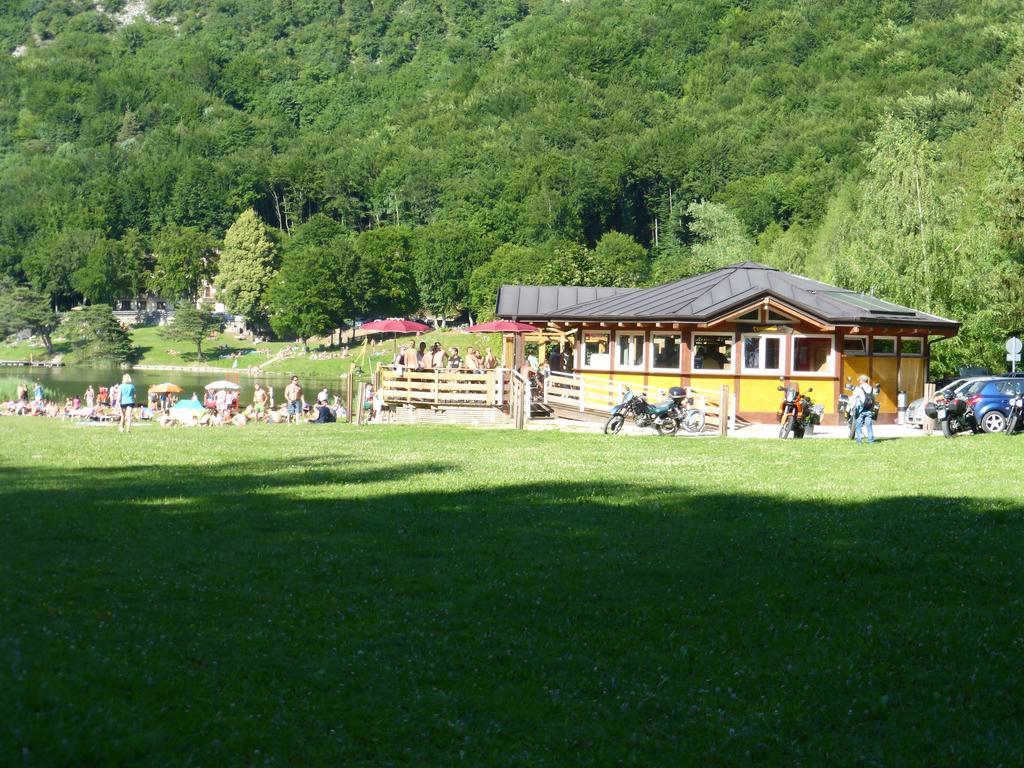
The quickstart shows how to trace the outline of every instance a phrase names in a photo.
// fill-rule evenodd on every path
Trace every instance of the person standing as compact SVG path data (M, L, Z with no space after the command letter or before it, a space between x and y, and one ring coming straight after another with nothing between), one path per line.
M268 399L268 394L259 383L255 384L253 399L253 410L259 419L265 415Z
M483 361L484 369L491 370L498 368L498 361L492 352L491 348L487 348Z
M37 405L41 404L44 398L44 390L41 384L37 381L35 384L33 392L33 399Z
M129 374L123 374L121 385L118 389L121 411L119 431L129 434L132 418L132 413L135 403L135 387Z
M303 391L297 376L293 376L290 383L285 390L285 397L287 404L287 411L289 419L292 423L298 423L302 415L302 403Z
M116 382L110 389L110 394L111 408L116 415L120 415L120 387Z
M86 407L92 409L95 403L95 393L92 385L89 385L85 393L85 397Z
M874 443L873 425L875 406L875 392L869 382L869 378L864 374L858 377L858 384L854 389L850 397L848 407L854 415L854 432L856 441L859 445L862 441L862 429L866 432L867 443Z

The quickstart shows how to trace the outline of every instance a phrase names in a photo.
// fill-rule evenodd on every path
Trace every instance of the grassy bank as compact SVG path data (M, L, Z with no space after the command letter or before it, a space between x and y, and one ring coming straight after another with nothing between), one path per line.
M199 359L194 345L165 339L157 327L140 327L131 330L132 341L139 349L141 356L137 364L181 367L198 366L232 369L237 355L237 367L244 369L249 366L265 365L265 371L307 376L330 377L349 373L354 365L371 372L377 363L390 363L394 355L395 341L390 336L370 337L373 342L363 349L361 337L349 347L349 357L341 357L341 347L317 343L309 344L309 352L299 352L297 342L262 342L258 344L221 332L203 343L204 358ZM468 346L485 349L489 346L500 359L501 353L501 334L472 334L455 331L439 331L424 334L398 337L397 344L427 342L428 347L438 340L446 349L455 346L464 355ZM41 344L34 341L3 345L0 359L19 360L49 360ZM295 353L269 364L269 360L287 347L295 349ZM72 350L70 344L57 342L55 346L55 354L66 354Z
M903 440L858 447L843 441L674 440L429 428L310 426L211 431L141 428L126 438L114 430L0 418L2 536L0 540L0 762L37 764L404 765L1011 765L1024 754L1020 680L1024 530L1018 470L1021 440L998 435L958 440Z

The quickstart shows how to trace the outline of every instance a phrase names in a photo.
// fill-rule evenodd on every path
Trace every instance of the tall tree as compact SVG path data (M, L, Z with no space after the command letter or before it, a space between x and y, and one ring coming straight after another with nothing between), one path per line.
M285 247L280 269L268 291L271 327L280 335L293 335L305 343L310 337L329 334L353 314L353 300L348 287L351 282L347 279L355 259L354 250L349 239L341 238L324 245L313 242L290 243Z
M110 306L101 304L95 304L68 313L62 325L62 329L75 346L74 354L77 359L94 364L101 362L120 364L134 361L138 358L139 350L132 344L130 335L114 316Z
M404 316L413 313L420 308L420 299L416 281L412 249L413 230L403 226L389 226L363 231L355 240L356 264L352 274L351 285L356 310L366 315L389 316Z
M164 229L156 236L153 248L156 259L150 283L154 291L170 299L185 299L193 303L197 301L204 285L210 281L215 273L217 257L217 240L195 228L171 226Z
M197 359L204 359L202 344L211 333L223 330L224 324L220 317L214 314L205 306L198 308L191 304L184 304L176 308L172 321L160 331L160 335L166 338L196 344Z
M468 280L472 270L485 261L492 249L488 236L477 226L471 223L437 222L416 230L413 242L415 272L423 306L437 317L442 319L452 317L465 305L468 298Z
M218 296L231 311L244 317L250 326L259 326L266 321L266 306L265 295L274 273L275 248L268 235L266 226L251 208L242 213L226 232L223 251L220 257L215 284L219 292Z
M136 232L129 232L127 236L120 240L100 239L89 253L83 265L73 276L73 285L89 302L111 304L116 300L136 297L140 294L144 285L143 260L143 249Z
M60 322L47 296L24 286L17 286L8 281L1 281L0 286L0 337L21 331L26 331L39 336L49 354L53 353L52 335Z

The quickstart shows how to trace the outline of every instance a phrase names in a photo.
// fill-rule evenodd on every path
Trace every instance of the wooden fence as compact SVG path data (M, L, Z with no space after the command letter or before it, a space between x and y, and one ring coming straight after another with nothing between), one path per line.
M506 371L499 369L477 373L466 371L403 371L401 375L393 367L382 367L380 371L380 388L384 403L431 404L435 405L452 404L502 407L506 400Z

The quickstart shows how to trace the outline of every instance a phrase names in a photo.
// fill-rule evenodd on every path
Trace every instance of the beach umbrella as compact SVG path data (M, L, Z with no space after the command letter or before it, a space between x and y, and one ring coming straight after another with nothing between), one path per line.
M359 329L373 333L395 333L394 345L397 350L397 335L401 333L409 333L427 331L432 330L431 327L425 324L410 320L392 319L373 321L363 324Z
M541 329L531 324L519 322L503 320L497 320L470 326L465 329L470 332L479 333L501 332L504 333L526 333L540 331Z
M360 326L360 330L377 333L408 333L428 331L432 328L425 324L414 321L403 319L388 319L386 320L371 321Z
M240 390L240 386L236 383L224 380L218 380L206 385L205 388L208 391L233 390Z
M184 390L179 386L169 382L158 384L150 387L148 392L159 394L181 394Z
M204 405L196 399L192 398L180 401L173 406L171 410L172 413L176 412L185 413L193 412L198 413L206 410Z
M527 323L503 320L497 320L471 326L465 330L476 333L499 332L506 333L521 334L540 331L540 328ZM522 339L517 335L514 347L513 356L516 361L521 359L522 349ZM503 366L506 362L504 349L502 354Z

